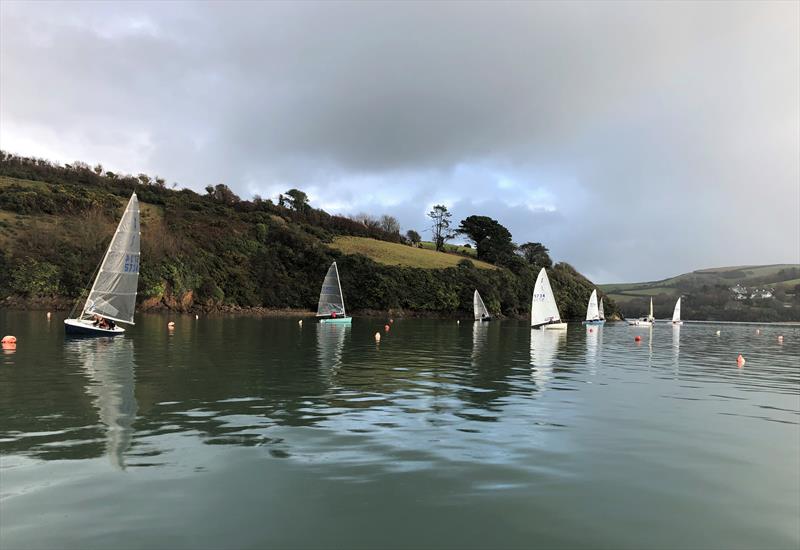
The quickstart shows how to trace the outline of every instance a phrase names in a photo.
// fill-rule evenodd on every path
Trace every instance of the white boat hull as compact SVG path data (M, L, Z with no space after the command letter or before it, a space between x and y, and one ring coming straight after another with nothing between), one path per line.
M547 323L547 324L531 327L540 330L565 330L569 327L567 323Z
M66 333L70 335L83 336L116 336L124 333L125 329L116 325L113 329L105 329L93 325L93 321L78 319L67 319L64 321Z
M628 321L628 325L630 326L643 327L648 327L653 326L653 322L645 320L638 320Z

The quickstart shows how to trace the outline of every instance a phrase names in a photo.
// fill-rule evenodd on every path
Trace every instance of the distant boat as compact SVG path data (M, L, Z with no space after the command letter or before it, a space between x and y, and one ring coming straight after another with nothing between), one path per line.
M351 323L353 317L348 317L346 314L338 271L336 262L333 262L328 270L322 285L318 304L318 308L316 316L320 318L320 323Z
M672 320L673 325L682 325L681 316L681 297L679 297L675 305L673 313Z
M119 322L133 325L140 264L140 216L137 195L133 193L106 252L86 301L78 318L64 320L66 334L92 336L111 336L122 334L126 331L114 323Z
M542 268L538 275L534 288L532 299L531 312L531 327L546 330L563 330L567 328L567 323L561 322L560 316L550 283L545 268Z
M601 325L605 323L604 315L601 316L601 311L598 305L596 289L592 291L587 307L586 318L583 324Z
M653 302L651 296L650 303L649 315L645 317L641 317L637 319L627 321L630 326L651 326L654 324L653 307Z
M475 289L473 297L474 319L476 321L489 321L491 317L477 289Z

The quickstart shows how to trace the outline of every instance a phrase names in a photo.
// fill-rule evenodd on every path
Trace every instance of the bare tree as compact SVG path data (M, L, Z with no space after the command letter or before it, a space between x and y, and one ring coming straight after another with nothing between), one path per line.
M442 251L447 240L452 239L453 235L450 231L450 219L452 215L444 205L435 205L431 211L427 214L431 221L431 225L430 229L435 246L437 251Z
M399 222L395 217L388 215L381 215L380 222L381 228L385 231L389 233L400 233L400 226Z

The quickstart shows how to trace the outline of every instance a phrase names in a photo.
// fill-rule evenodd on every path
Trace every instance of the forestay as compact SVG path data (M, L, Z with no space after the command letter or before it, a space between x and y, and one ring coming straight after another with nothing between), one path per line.
M105 255L82 312L82 316L98 314L107 319L125 323L134 324L134 315L140 264L140 218L138 200L135 192L131 197Z
M473 300L474 316L475 320L487 319L490 317L487 309L477 289L474 292Z
M597 298L597 294L596 290L593 290L590 297L587 308L586 315L586 320L590 321L600 320Z
M545 268L542 268L537 278L534 289L531 308L531 326L537 326L549 323L558 323L561 319L557 306Z
M329 268L322 285L318 305L317 317L327 317L333 315L334 313L338 316L346 316L337 265L334 261Z

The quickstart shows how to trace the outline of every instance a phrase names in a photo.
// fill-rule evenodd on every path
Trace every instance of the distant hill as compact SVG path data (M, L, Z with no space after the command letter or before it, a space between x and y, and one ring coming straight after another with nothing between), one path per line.
M708 320L757 321L800 321L800 264L775 264L771 265L748 265L712 268L698 270L659 281L600 285L602 289L617 302L624 315L632 317L644 314L649 304L649 298L653 297L656 317L668 317L678 296L684 296L682 303L682 315L685 319Z
M515 255L509 263L495 265L477 260L474 249L461 246L448 247L446 253L410 245L398 232L312 208L303 192L291 189L276 202L260 199L242 200L223 184L208 187L204 196L188 189L170 190L162 178L116 174L78 162L63 167L40 159L23 158L0 151L0 305L19 307L74 304L89 285L130 193L137 191L142 217L142 259L138 293L139 309L164 308L180 311L252 308L315 310L321 282L332 260L338 262L344 296L350 311L392 311L398 314L470 315L474 289L478 289L491 313L509 316L528 316L534 282L540 267ZM563 318L582 318L593 284L563 261L549 268L550 278ZM613 300L605 300L609 317L617 311Z

